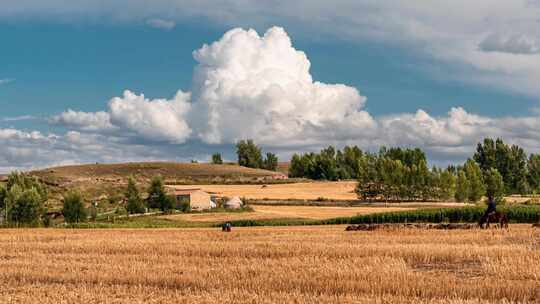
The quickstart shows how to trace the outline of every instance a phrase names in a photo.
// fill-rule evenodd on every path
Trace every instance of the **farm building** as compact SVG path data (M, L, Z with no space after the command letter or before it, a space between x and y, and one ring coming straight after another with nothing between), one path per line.
M191 210L205 210L215 208L215 203L211 199L210 194L198 188L192 189L175 189L173 193L176 199L178 205L184 203L188 203Z
M227 201L224 205L225 208L228 209L238 209L242 208L243 204L243 203L238 196L236 196L231 199Z

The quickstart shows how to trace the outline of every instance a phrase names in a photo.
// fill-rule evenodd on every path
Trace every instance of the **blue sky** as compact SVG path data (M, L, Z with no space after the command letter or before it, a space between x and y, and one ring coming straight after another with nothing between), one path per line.
M497 136L526 145L532 152L539 148L534 133L537 123L539 60L540 34L526 25L535 20L532 12L538 8L526 1L488 7L481 1L465 15L453 10L459 3L437 8L414 1L379 4L371 1L337 1L332 9L320 1L284 5L279 10L258 2L225 1L218 4L208 1L157 1L153 4L137 1L116 0L102 6L83 0L76 1L80 7L54 0L9 3L0 10L0 106L0 130L6 133L0 153L0 168L29 168L66 162L115 161L138 159L203 159L216 149L232 157L231 148L237 138L252 137L266 148L277 151L286 159L294 151L316 150L326 145L358 144L366 149L375 149L379 144L423 147L437 164L463 160L482 136ZM291 79L257 74L245 79L212 79L212 73L229 69L232 63L267 65L267 71L282 62L266 62L267 48L256 49L266 31L273 26L283 27L284 32L277 41L292 40L292 48L282 49L294 56L294 51L304 51L311 66L308 74L314 82L299 81L307 96L317 91L315 82L345 85L345 92L336 87L324 88L333 98L318 101L312 113L297 115L303 102L284 86ZM236 94L249 94L237 100L229 95L218 96L219 106L213 110L206 108L213 102L202 96L205 89L192 82L196 67L213 70L205 75L223 87L245 85L245 81L271 82L285 90L277 98L268 87L254 87ZM251 42L259 59L243 62L241 51L232 60L228 54L237 42L225 40L224 33L237 27L255 29L260 37ZM88 154L71 148L74 135L87 144L102 137L113 138L116 157L96 150ZM254 111L251 115L267 122L249 132L250 124L229 131L225 114L244 113L246 106ZM215 49L201 60L194 59L193 51L221 40L230 50ZM264 128L279 132L294 118L303 126L292 133L267 135ZM117 112L107 104L113 97L119 97ZM297 77L299 71L287 70L285 63L281 74ZM173 98L178 90L195 94L191 97ZM39 156L49 152L58 152L64 159ZM217 126L200 124L217 116ZM168 122L177 132L159 124L160 120ZM45 150L36 152L32 145L47 146ZM335 104L336 112L328 111L327 104ZM136 96L125 97L124 90L132 91ZM352 125L359 129L355 132L344 128ZM504 10L513 13L514 19L504 15ZM68 108L76 112L67 118ZM243 101L251 104L236 108ZM158 99L167 100L163 108ZM170 151L185 151L183 156ZM260 92L257 98L248 92ZM132 5L126 10L121 9L128 3ZM227 73L238 73L232 67ZM147 99L136 99L142 93Z

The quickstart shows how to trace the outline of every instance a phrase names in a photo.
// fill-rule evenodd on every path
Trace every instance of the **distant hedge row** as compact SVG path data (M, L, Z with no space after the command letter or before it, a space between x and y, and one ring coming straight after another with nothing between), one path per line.
M420 209L416 210L380 213L350 217L344 217L325 220L278 219L272 220L245 220L231 221L232 225L236 227L259 226L279 226L302 225L326 225L349 224L388 223L411 223L415 222L426 223L439 223L443 222L460 223L471 223L478 222L480 218L484 213L485 207L462 207L460 208ZM531 206L518 205L514 206L500 206L499 210L508 214L509 219L511 223L536 223L540 221L540 206Z
M374 223L396 223L419 222L433 223L450 222L456 223L457 222L469 223L478 221L485 211L485 207L463 207L461 208L422 209L417 210L370 214L357 216L349 218L338 218L322 221L322 224L351 224ZM517 206L499 207L499 211L507 213L510 221L514 223L535 223L540 221L540 206L529 206L515 205Z

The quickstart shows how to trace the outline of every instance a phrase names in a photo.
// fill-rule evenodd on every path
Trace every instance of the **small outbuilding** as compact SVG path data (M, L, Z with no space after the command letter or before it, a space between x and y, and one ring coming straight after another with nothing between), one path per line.
M189 204L190 210L198 211L212 209L210 208L215 208L216 204L211 200L210 194L204 191L199 188L195 188L191 189L175 189L173 193L176 199L177 203L177 208L183 204Z
M237 195L229 200L224 204L224 208L229 209L239 209L243 207L243 203Z

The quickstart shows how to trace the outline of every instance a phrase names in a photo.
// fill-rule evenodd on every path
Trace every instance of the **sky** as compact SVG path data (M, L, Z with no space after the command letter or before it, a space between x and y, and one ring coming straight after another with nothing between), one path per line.
M428 3L419 0L405 1L338 0L329 5L327 1L238 1L120 0L103 1L87 0L0 0L0 172L81 163L137 161L144 160L207 161L212 153L221 152L225 159L234 160L234 142L251 137L266 150L277 153L281 160L286 160L295 152L316 151L326 146L357 145L366 150L375 151L381 146L419 147L425 150L431 163L441 165L462 162L473 153L477 142L486 137L501 137L507 142L522 145L529 153L540 153L540 13L540 1L526 0L504 1L452 1L448 3Z

